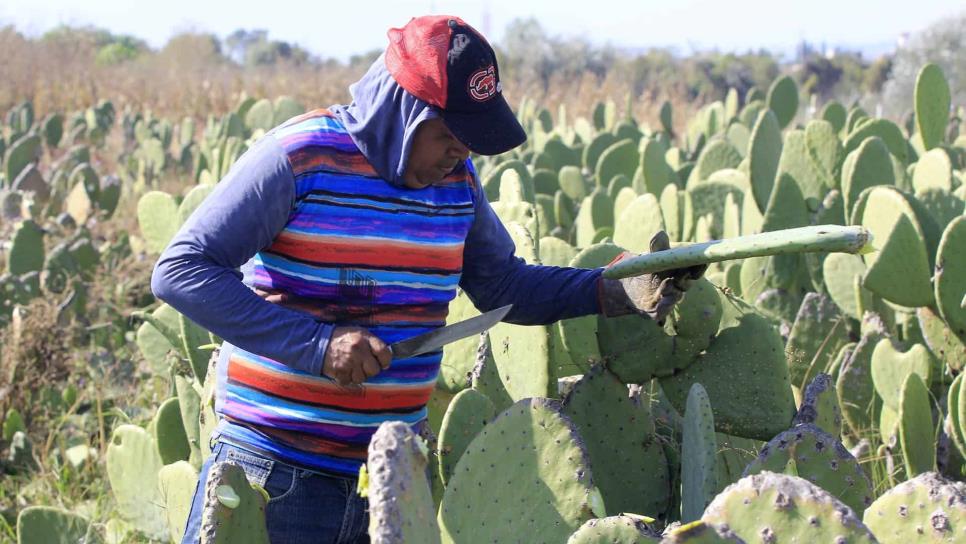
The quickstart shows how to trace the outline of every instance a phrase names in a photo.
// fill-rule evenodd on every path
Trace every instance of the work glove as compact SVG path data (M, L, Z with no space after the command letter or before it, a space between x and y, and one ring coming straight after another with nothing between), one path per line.
M681 299L693 281L702 277L708 265L696 265L690 267L640 275L616 280L601 278L599 298L603 315L613 317L636 313L654 320L662 327L667 316ZM649 244L650 253L670 249L670 243L667 233L661 229L652 237ZM634 255L626 251L613 260L612 265Z

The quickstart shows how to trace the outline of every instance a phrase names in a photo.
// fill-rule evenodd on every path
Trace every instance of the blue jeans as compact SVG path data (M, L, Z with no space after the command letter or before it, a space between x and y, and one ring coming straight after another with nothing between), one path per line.
M217 441L213 449L212 454L204 463L193 499L182 544L198 544L202 516L205 483L212 463L226 461L240 465L245 471L249 481L263 486L270 497L266 507L266 524L271 543L299 544L303 543L322 544L347 544L368 543L368 502L356 493L357 478L317 473L290 465L229 443Z

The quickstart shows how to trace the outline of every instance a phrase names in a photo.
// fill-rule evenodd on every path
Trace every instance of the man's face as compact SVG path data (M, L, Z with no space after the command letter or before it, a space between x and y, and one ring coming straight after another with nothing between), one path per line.
M403 179L406 187L413 189L421 189L433 184L438 183L459 164L467 159L469 155L469 150L453 136L441 118L435 118L423 122L417 127Z

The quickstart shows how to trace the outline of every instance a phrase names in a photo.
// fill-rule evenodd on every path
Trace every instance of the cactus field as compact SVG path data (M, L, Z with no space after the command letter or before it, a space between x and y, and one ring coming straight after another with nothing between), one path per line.
M633 117L620 98L597 103L588 118L523 97L516 113L529 135L526 145L497 157L473 157L484 192L515 242L518 256L532 264L602 268L624 251L643 254L609 270L612 277L712 261L663 325L637 316L571 318L548 326L497 325L485 334L447 345L425 424L384 423L372 440L358 489L370 500L370 536L375 543L862 543L966 543L966 104L951 104L950 84L939 66L926 63L918 73L910 115L896 122L838 102L812 104L788 75L742 96L735 90L683 121L667 102L653 126ZM179 542L217 418L214 408L215 357L221 340L152 296L150 268L179 228L253 142L307 108L284 97L244 98L233 111L205 119L168 119L105 99L82 110L37 114L28 100L7 111L0 132L0 325L3 345L0 354L0 542ZM268 543L264 514L268 495L237 466L217 463L204 490L203 543ZM480 313L462 292L450 306L450 323ZM818 238L825 232L861 232L863 237L833 248ZM648 240L663 229L675 250L648 254Z

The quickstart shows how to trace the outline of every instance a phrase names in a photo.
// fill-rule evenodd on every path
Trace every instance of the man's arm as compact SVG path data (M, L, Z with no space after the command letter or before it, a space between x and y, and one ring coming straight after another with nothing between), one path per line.
M316 376L322 374L324 357L333 329L332 325L319 322L314 317L267 302L242 283L242 275L237 269L259 251L268 246L287 221L295 200L295 182L287 156L275 138L267 136L260 139L236 164L181 228L159 259L152 277L152 289L155 295L198 324L238 347L273 359Z
M512 302L515 306L503 321L525 325L548 324L561 319L599 313L598 284L602 269L591 269L530 265L514 255L515 247L510 236L488 202L477 179L475 194L475 219L465 242L462 274L460 285L479 310L486 311Z

